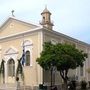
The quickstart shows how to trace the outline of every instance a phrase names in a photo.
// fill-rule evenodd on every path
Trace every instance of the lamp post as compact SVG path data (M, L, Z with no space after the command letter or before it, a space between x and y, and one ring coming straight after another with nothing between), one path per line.
M53 66L51 62L51 90L52 90L52 86L53 86L52 82L52 78L53 70Z
M51 63L50 69L51 73L51 90L54 90L52 89L53 85L54 84L55 86L55 77L56 67ZM54 73L54 77L53 75ZM54 83L53 83L53 82L54 82Z
M17 85L16 90L19 90L20 86L19 79L19 77L16 77L16 79Z

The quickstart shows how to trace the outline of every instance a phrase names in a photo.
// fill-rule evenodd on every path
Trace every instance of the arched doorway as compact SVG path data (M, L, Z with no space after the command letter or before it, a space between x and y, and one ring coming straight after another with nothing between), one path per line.
M11 58L10 58L7 63L7 72L8 70L7 74L8 78L8 83L13 83L15 80L15 63L13 59Z

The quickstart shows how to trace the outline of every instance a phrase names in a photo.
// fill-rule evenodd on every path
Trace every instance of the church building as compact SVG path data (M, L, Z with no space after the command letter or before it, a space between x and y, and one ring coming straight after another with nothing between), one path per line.
M71 37L58 32L54 30L53 29L54 24L53 23L51 20L51 13L46 7L41 14L42 18L40 25L35 25L31 23L25 22L21 20L16 19L16 17L10 17L1 25L0 30L0 88L3 88L14 87L19 80L20 85L23 86L33 88L30 90L35 90L39 85L40 84L44 83L46 85L50 86L51 80L50 72L48 71L43 71L43 69L38 65L36 61L37 57L40 57L40 54L43 49L43 46L44 42L51 41L53 44L58 43L67 43L76 45L77 48L84 51L84 52L88 53L88 57L86 61L84 62L84 66L82 67L78 67L77 69L69 71L69 76L78 80L78 81L82 81L80 80L84 79L87 81L90 81L90 76L88 72L87 71L88 68L90 68L90 44L80 41ZM53 76L53 80L52 82L56 85L60 85L61 82L62 84L62 80L60 77L59 72L55 71L54 75ZM23 63L23 65L19 63L20 58L22 57L25 52L25 60ZM19 77L18 79L17 81L17 76ZM5 90L9 90L11 89L7 89Z

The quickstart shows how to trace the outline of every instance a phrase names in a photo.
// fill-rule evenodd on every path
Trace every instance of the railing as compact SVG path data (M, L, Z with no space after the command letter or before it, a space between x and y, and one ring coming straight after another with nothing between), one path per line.
M0 88L0 90L35 90L29 87L22 88L12 87L6 87L8 88L3 87L5 88Z
M0 84L0 90L37 90L35 89L34 89L30 86L23 86L25 85L21 86L17 86L17 84Z

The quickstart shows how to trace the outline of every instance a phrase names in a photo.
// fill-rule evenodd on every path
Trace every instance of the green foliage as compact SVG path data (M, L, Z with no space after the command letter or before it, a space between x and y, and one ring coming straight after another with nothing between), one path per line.
M76 48L74 45L64 44L58 44L55 46L59 48L57 49L58 55L57 56L59 59L57 63L57 68L58 70L62 69L63 70L74 69L79 66L83 66L83 61L84 63L86 56L87 58L87 54L82 51L81 51L77 49Z
M40 55L42 56L40 58L36 58L38 59L36 60L41 67L45 69L48 69L49 70L52 62L53 65L56 65L56 61L57 63L55 56L56 58L55 50L54 49L55 45L54 45L49 42L47 43L46 43L42 46L44 46L43 49L42 53Z
M59 43L54 45L50 42L45 42L43 46L43 50L40 55L40 58L37 58L37 61L40 66L45 69L50 69L51 62L53 65L54 66L58 67L57 68L57 70L63 70L74 69L79 66L83 66L83 62L85 61L85 58L87 58L87 54L82 51L81 51L77 49L76 48L74 45L70 45L65 43L66 44L61 44Z

